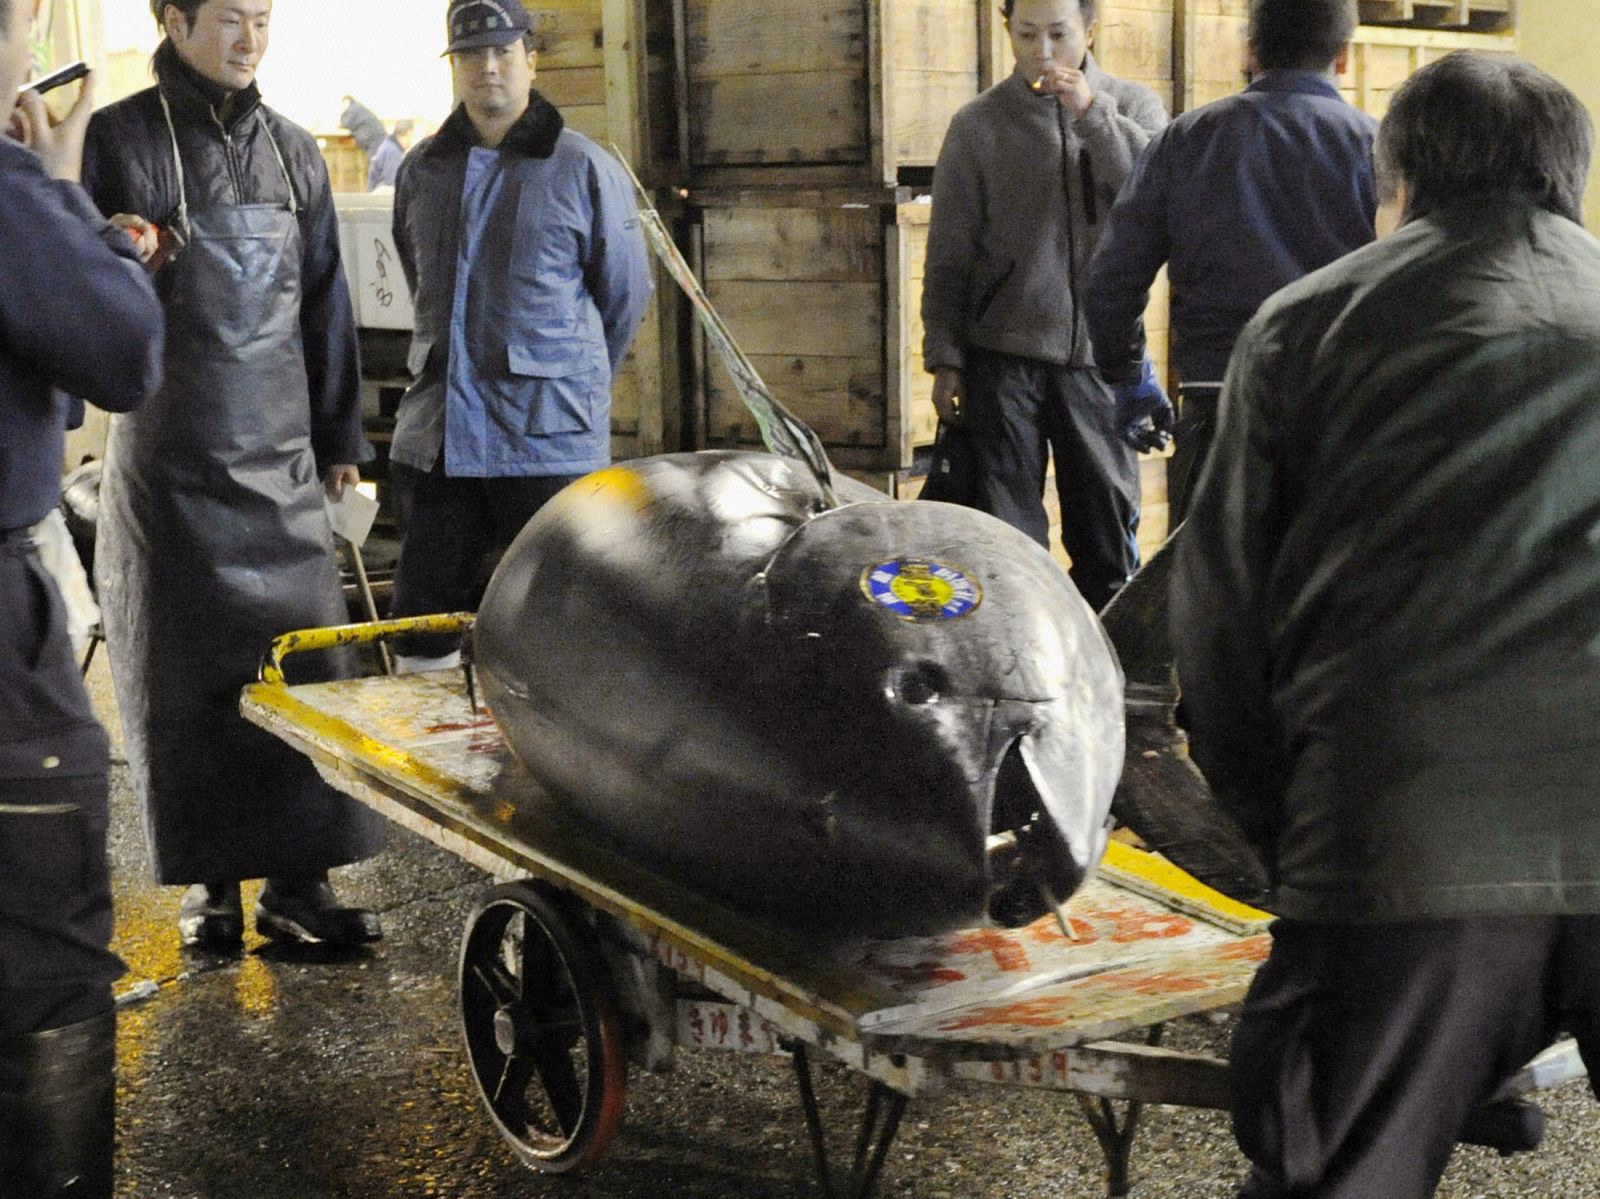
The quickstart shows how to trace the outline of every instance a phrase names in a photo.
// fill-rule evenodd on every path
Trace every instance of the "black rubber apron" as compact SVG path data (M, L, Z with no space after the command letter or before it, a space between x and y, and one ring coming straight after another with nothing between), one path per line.
M289 187L289 204L221 204L190 216L175 132L165 98L187 244L156 276L167 318L165 385L141 410L113 418L101 502L96 578L132 774L142 804L156 879L169 884L303 874L369 856L381 846L382 819L323 784L308 759L243 720L236 705L271 639L284 631L345 621L331 532L310 441L310 403L300 330L301 242L293 184L269 126L256 114Z

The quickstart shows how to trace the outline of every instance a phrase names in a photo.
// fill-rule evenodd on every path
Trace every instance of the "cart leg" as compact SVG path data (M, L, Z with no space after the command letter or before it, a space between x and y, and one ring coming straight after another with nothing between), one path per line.
M1112 1101L1079 1093L1077 1099L1101 1146L1106 1163L1107 1196L1117 1199L1131 1194L1130 1162L1132 1147L1143 1108L1140 1101L1127 1102L1124 1118L1119 1122Z
M1111 1099L1079 1093L1076 1098L1101 1147L1106 1163L1107 1195L1113 1199L1121 1199L1131 1193L1132 1184L1130 1167L1132 1148L1144 1107L1143 1101L1128 1100L1121 1122ZM1146 1045L1156 1046L1160 1044L1164 1033L1164 1024L1155 1024L1148 1029L1145 1038Z
M839 1184L835 1182L829 1163L826 1134L815 1095L808 1053L805 1044L795 1043L790 1049L817 1168L819 1182L825 1199L871 1199L884 1161L895 1138L909 1098L876 1080L870 1082L867 1105L858 1132L852 1169L847 1183Z

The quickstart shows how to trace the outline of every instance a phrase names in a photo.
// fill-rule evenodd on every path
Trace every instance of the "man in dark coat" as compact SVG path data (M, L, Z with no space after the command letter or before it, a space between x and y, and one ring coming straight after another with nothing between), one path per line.
M23 144L0 135L0 639L0 1196L111 1198L113 1175L115 1027L111 985L124 969L110 947L113 925L107 841L109 755L106 734L95 718L69 646L62 600L41 564L28 531L58 503L69 402L58 387L114 412L135 408L154 391L160 379L163 318L130 237L105 222L76 181L92 101L87 83L67 119L56 126L35 92L22 99L16 124ZM27 69L33 0L0 0L0 131L13 120L13 100Z
M1176 554L1172 633L1197 764L1261 849L1275 878L1273 948L1244 1005L1231 1057L1235 1133L1255 1169L1242 1194L1250 1199L1419 1199L1431 1195L1470 1114L1563 1027L1574 1034L1592 1077L1600 1068L1600 471L1600 244L1579 225L1594 132L1580 101L1547 75L1509 57L1457 54L1424 68L1397 93L1377 138L1379 189L1400 228L1278 293L1242 332L1224 383L1218 435Z
M1180 524L1214 430L1217 394L1238 333L1268 295L1372 240L1376 199L1370 160L1376 121L1344 100L1337 84L1358 19L1356 0L1252 0L1249 50L1253 80L1245 91L1186 112L1155 138L1114 205L1089 270L1084 308L1097 363L1114 384L1132 383L1140 377L1145 350L1142 320L1152 283L1165 262L1171 279L1174 357L1181 382L1175 449L1168 468L1169 526Z
M358 481L357 464L371 455L360 428L358 348L327 173L313 137L263 105L253 77L268 42L271 0L152 0L166 37L153 59L158 85L97 113L89 129L84 180L103 210L139 233L160 229L155 282L168 316L167 377L162 390L140 413L113 421L102 497L96 568L114 679L158 881L191 884L179 918L185 944L231 950L242 936L241 878L267 878L256 913L257 930L268 936L350 944L381 936L375 914L338 905L326 869L368 857L382 845L381 819L323 784L309 761L241 718L236 703L273 636L295 629L343 622L345 613L324 497Z

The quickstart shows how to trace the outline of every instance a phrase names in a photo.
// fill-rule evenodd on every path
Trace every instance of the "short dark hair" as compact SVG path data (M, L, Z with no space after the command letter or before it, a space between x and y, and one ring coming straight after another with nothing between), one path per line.
M1262 69L1327 71L1353 36L1358 23L1356 0L1254 0L1250 14L1249 42Z
M1085 29L1094 22L1097 16L1099 0L1077 0ZM1012 15L1016 0L1002 0L1002 14L1008 21Z
M1381 197L1392 200L1402 180L1407 188L1406 220L1424 216L1456 200L1473 195L1526 195L1546 210L1581 223L1583 198L1594 145L1594 125L1582 102L1570 90L1542 70L1509 55L1458 51L1419 70L1395 94L1374 146Z
M164 12L167 7L174 7L180 10L185 19L187 28L192 31L199 11L209 0L150 0L152 13L158 25L164 27Z

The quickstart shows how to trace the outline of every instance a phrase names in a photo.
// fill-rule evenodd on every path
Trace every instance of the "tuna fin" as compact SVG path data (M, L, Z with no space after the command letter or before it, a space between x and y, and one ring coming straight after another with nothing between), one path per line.
M1168 619L1173 538L1169 538L1099 615L1123 667L1127 688L1127 746L1123 775L1112 802L1112 815L1148 845L1201 881L1235 899L1259 907L1266 902L1269 884L1266 866L1232 817L1223 810L1188 753L1187 738L1178 726L1179 684L1175 674Z

